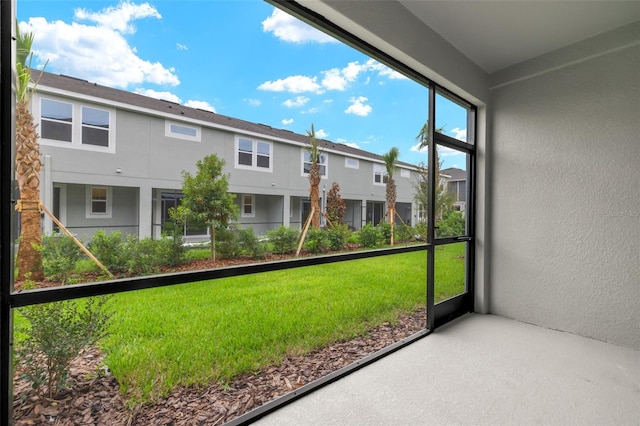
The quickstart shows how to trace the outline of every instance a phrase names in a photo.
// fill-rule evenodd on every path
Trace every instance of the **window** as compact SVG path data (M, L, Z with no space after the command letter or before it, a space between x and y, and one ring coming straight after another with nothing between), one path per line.
M376 185L384 185L387 183L388 177L385 166L380 164L374 164L373 171L373 183Z
M111 218L112 190L110 187L96 186L87 186L87 192L86 215L87 218Z
M40 98L38 114L38 102L35 103L35 115L39 114L40 122L41 142L45 145L51 145L110 152L115 152L115 136L113 131L114 119L114 114L112 110L46 98ZM73 117L80 117L79 121Z
M175 138L194 141L199 142L201 141L201 131L199 127L180 124L168 121L165 121L165 136Z
M410 178L410 171L407 169L400 169L400 176L404 178Z
M83 106L82 109L82 143L85 144L104 147L108 147L109 143L109 112L104 110Z
M320 174L322 178L327 178L328 160L328 155L322 152L319 156L318 162ZM307 150L303 150L303 168L302 172L303 176L308 176L311 166L311 155Z
M359 169L359 160L357 159L346 157L345 160L345 167L348 168Z
M238 137L236 140L236 149L235 164L236 168L243 168L264 171L272 171L272 144L268 142L252 140L244 137Z
M241 217L255 217L255 204L254 202L255 200L253 195L242 195Z
M66 142L72 142L73 118L72 119L73 111L72 104L48 99L41 99L41 124L40 129L42 138Z

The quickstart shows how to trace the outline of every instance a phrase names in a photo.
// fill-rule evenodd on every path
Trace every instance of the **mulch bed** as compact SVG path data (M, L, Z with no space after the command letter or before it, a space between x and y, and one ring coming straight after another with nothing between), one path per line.
M226 386L215 384L205 387L178 387L170 394L152 404L139 405L129 409L126 404L126 396L121 395L117 381L103 365L103 354L95 347L86 351L74 361L70 374L72 386L54 399L45 398L35 393L26 382L16 377L14 383L14 421L16 426L33 425L94 425L98 426L131 425L220 425L293 390L337 370L425 328L426 320L426 309L421 309L411 314L401 316L396 324L385 323L369 331L366 335L318 349L301 356L288 356L278 365L267 368L256 374L243 375Z

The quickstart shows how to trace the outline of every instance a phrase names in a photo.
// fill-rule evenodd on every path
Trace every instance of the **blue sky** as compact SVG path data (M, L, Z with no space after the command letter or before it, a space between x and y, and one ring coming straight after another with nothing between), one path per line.
M93 82L179 103L304 134L314 124L318 136L380 154L397 145L400 151L400 160L412 163L426 162L426 154L418 152L416 137L427 116L427 89L363 54L335 40L264 2L255 0L217 1L67 1L17 0L17 12L21 30L35 33L33 49L37 67L48 60L47 71L74 76ZM438 115L437 126L445 127L445 133L463 140L467 137L465 110L440 97L437 106ZM464 167L464 157L443 149L440 156L445 168L451 166Z

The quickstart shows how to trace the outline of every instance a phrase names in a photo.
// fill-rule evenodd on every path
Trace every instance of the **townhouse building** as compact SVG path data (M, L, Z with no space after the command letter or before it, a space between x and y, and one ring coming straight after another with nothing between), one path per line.
M99 229L135 234L140 237L159 237L169 220L169 210L180 202L183 171L196 173L196 161L215 153L226 162L224 172L230 174L229 191L235 194L239 210L238 226L252 228L258 236L280 225L301 228L310 210L308 173L310 165L307 136L276 128L100 85L72 77L43 72L32 100L32 111L39 130L43 165L41 187L43 204L73 233L86 239ZM325 196L335 181L347 206L344 222L355 230L369 222L376 224L385 219L385 193L386 171L382 157L366 151L326 140L320 140L321 197ZM413 201L416 167L399 161L395 177L398 195L396 209L403 222L415 225L416 211ZM207 231L186 225L184 235L195 240ZM45 233L55 231L55 224L46 216L43 224Z

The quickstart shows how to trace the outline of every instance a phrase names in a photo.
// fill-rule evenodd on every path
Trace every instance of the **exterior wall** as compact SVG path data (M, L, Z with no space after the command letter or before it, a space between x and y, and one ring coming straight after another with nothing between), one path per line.
M86 216L87 198L87 185L70 184L65 185L66 203L60 207L65 211L66 221L66 227L80 239L84 241L89 241L97 229L102 229L106 232L120 231L124 234L130 233L138 234L138 226L137 207L138 201L138 188L111 187L112 202L110 206L110 218L92 218Z
M240 226L252 226L257 234L264 234L269 229L282 225L301 226L301 200L308 198L309 186L307 177L303 172L304 145L294 142L288 143L204 126L187 121L170 120L174 123L199 127L199 137L194 140L167 136L166 129L167 120L163 117L100 103L96 100L73 98L69 94L51 93L51 88L40 86L33 98L34 117L40 117L40 99L44 98L111 110L112 121L110 131L114 136L109 149L82 146L78 148L66 143L41 140L41 149L45 158L45 177L43 199L50 209L53 202L53 185L102 185L111 188L132 187L139 188L137 200L126 197L116 202L128 211L119 212L119 217L127 217L128 222L116 223L115 218L104 222L104 226L121 226L123 232L132 232L132 226L136 227L140 237L159 236L158 205L153 199L159 188L166 190L180 190L182 183L182 172L196 173L196 161L214 153L225 161L224 172L230 174L229 189L231 193L255 195L255 215L251 217L239 217ZM321 181L321 191L326 193L335 181L340 185L342 198L357 200L361 210L361 200L380 202L385 201L385 185L374 183L374 160L358 158L358 169L346 167L344 154L331 149L324 149L327 160L327 174ZM238 166L236 157L238 135L271 144L271 170ZM88 225L81 217L84 212L84 205L70 195L68 212L65 225L90 230L101 226L95 218ZM414 172L406 169L410 175L404 178L399 171L396 177L398 202L412 203ZM352 226L359 229L362 224L362 213L358 211L359 216ZM114 200L122 195L119 189L113 193ZM80 117L74 116L74 126L79 126Z
M630 28L604 35L608 40L620 34L620 42L599 53L592 50L603 38L596 38L519 67L523 79L511 79L493 89L493 167L490 185L492 189L492 239L490 308L492 312L522 321L640 349L640 187L638 167L640 163L640 73L640 22L631 26L636 39L630 43L623 37ZM579 60L575 57L576 49L590 54ZM547 65L545 73L540 71L540 63ZM570 59L566 63L558 62L561 58Z

